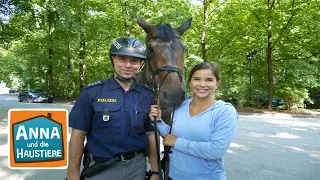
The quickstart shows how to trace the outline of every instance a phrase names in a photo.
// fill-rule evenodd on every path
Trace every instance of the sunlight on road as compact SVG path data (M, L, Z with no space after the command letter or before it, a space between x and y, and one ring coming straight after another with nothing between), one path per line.
M226 153L234 153L232 150L228 149Z
M287 114L259 114L261 113L257 114L243 115L241 116L244 118L265 118L280 119L284 119L288 120L291 119L295 119L295 118L291 116L293 115Z
M282 125L293 126L299 126L300 128L303 127L320 127L320 124L318 122L314 122L298 121L290 121L274 120L269 120L266 122L273 124L278 124L284 126Z
M301 137L293 135L288 133L282 132L283 133L278 133L275 135L269 135L269 137L286 138L287 139L296 139L301 138Z
M3 156L4 157L9 155L9 146L7 142L6 144L0 145L0 149L1 149L0 153L0 157Z
M0 146L1 151L0 152L0 179L9 180L24 180L25 178L26 177L31 175L32 174L30 171L18 170L10 170L8 167L8 161L9 149L8 144L5 144Z
M7 125L4 126L0 124L0 135L8 135L8 133L9 129L8 129Z
M13 100L17 100L17 98L7 98L2 100L11 100L9 101Z
M314 158L318 158L318 164L320 160L320 153L319 152L315 152L315 151L311 153L309 153L310 156Z
M305 150L297 147L292 147L288 146L288 148L299 152L307 152Z
M0 179L7 180L24 180L25 178L26 177L30 175L31 173L30 171L18 170L10 170L8 167L8 166L9 146L7 141L9 128L8 128L7 124L7 120L6 118L2 118L0 122L0 138L1 136L4 141L5 139L4 143L3 140L0 145Z
M307 131L307 129L301 128L293 128L295 127L291 128L294 130L301 131Z
M231 143L230 148L232 148L245 151L252 151L253 149L246 147L246 146L234 143Z
M15 174L9 173L2 171L0 171L0 178L4 178L4 180L24 180L25 178L26 177L30 175L31 173L26 172L22 174Z

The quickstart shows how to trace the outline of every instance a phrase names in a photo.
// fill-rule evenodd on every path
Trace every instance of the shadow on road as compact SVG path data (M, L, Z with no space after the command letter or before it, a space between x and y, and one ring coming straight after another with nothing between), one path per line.
M273 117L273 118L262 119L248 118L241 118L239 121L238 129L234 140L225 157L225 163L228 180L237 180L241 179L248 180L270 180L268 179L278 180L317 180L320 176L320 121L315 118L294 118L278 119Z

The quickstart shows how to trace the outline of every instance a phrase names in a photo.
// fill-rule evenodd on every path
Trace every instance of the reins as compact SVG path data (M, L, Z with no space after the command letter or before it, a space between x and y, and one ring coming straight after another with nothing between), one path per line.
M160 149L158 133L157 121L157 117L155 115L154 118L154 129L156 145L157 157L157 161L159 172L160 180L163 180L161 166L160 153ZM159 92L158 94L159 90L159 85L157 88L156 85L154 85L154 90L156 94L153 104L157 105L158 104Z

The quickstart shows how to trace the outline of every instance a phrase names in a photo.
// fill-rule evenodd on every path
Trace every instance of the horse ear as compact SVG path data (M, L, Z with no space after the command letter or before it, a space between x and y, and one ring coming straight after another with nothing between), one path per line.
M137 22L140 27L142 27L147 34L151 34L153 30L153 26L151 25L140 17L139 15L136 15Z
M180 33L180 35L184 35L183 34L186 30L190 28L192 19L191 17L190 19L186 20L183 25L178 28L175 29Z

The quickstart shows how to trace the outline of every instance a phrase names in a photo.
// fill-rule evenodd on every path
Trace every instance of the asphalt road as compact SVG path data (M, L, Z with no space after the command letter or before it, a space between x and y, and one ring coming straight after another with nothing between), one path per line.
M320 180L320 117L316 116L277 114L240 114L238 126L234 141L224 157L228 180ZM66 170L20 170L8 168L8 159L9 149L7 141L8 136L7 119L7 113L10 108L66 108L69 112L73 106L54 103L50 104L41 103L37 104L19 103L16 96L10 95L0 95L0 179L7 180L61 180L65 178L66 174Z

